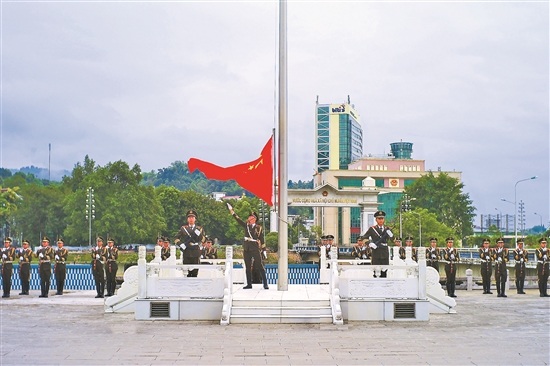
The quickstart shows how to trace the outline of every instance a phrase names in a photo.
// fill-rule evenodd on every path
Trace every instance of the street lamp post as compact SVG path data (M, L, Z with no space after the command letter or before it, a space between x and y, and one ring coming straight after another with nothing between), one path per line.
M90 187L87 189L86 210L86 219L88 220L89 226L89 245L91 248L92 244L92 220L95 219L95 210L94 189Z
M517 247L517 187L518 183L530 180L536 179L537 177L538 176L534 176L532 177L520 180L515 183L514 194L514 201L515 209L514 222L515 242Z
M422 247L422 236L421 219L421 215L418 213L410 211L414 214L417 215L418 215L419 219L419 247Z
M540 225L542 228L544 232L543 220L542 219L542 215L537 213L534 213L534 214L539 216L540 218Z

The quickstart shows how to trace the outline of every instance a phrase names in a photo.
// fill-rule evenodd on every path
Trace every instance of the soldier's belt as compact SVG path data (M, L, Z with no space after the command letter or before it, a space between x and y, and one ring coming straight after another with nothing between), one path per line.
M49 260L41 260L40 263L48 263L51 261Z
M485 263L489 263L492 261L490 260L483 260L482 258L481 262Z
M517 264L523 264L526 262L516 261L514 262Z
M537 260L538 263L543 263L541 264L548 263L546 261L542 260Z
M64 264L67 262L61 261L57 261L56 259L56 264Z
M1 263L13 263L13 261L4 261Z
M110 259L106 261L110 262L116 262L116 260L114 259Z
M244 240L247 241L257 242L257 240L249 237L244 237Z
M190 243L190 246L196 246L200 245L200 243Z

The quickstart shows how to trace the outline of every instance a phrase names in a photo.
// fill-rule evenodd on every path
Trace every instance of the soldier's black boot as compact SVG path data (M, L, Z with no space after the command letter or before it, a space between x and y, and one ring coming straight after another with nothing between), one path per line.
M252 274L250 272L246 271L246 275L247 285L242 288L244 289L252 289Z

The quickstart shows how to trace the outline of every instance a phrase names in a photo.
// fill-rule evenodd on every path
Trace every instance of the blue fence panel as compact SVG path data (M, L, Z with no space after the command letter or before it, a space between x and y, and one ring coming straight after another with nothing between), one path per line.
M64 289L69 290L91 290L95 289L95 284L92 273L90 264L66 264L66 277ZM30 278L30 290L40 290L40 278L38 268L38 264L31 264ZM12 275L12 289L21 289L21 282L19 274L19 265L15 263ZM53 269L53 264L52 269L50 283L50 290L56 289L55 275ZM0 282L0 288L3 287L1 280Z

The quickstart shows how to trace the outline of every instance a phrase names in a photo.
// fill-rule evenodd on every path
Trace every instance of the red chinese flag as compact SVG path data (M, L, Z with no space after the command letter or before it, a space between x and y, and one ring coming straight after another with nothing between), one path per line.
M192 172L197 169L205 174L208 179L227 181L225 180L234 180L242 187L266 202L269 206L273 206L273 136L271 136L257 159L250 162L228 167L221 167L214 164L193 158L189 159L188 164L189 171Z

